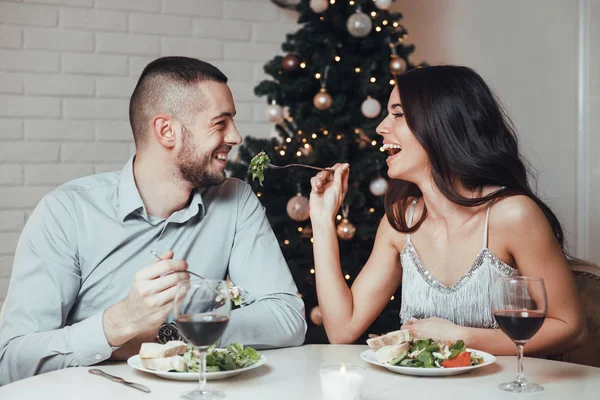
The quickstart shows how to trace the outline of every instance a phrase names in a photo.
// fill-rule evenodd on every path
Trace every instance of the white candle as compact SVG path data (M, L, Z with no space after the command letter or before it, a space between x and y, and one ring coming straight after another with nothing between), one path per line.
M360 400L362 395L362 387L365 379L364 374L364 369L358 366L342 364L340 365L322 367L320 373L322 397L325 400Z

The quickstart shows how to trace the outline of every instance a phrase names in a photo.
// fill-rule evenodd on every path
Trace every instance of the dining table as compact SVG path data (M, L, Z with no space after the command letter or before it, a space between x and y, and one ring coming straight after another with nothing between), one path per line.
M498 384L512 380L516 377L517 361L516 356L499 356L494 363L460 375L441 377L418 377L395 373L376 365L372 365L362 360L360 354L369 347L361 345L303 345L305 346L259 351L268 358L266 364L227 379L208 381L209 388L223 391L229 400L267 400L324 399L321 389L320 368L327 365L357 365L364 368L363 400L429 399L443 400L452 399L600 399L600 368L538 358L524 357L524 373L529 380L544 385L545 391L535 393L519 394L505 392L498 388ZM78 399L178 399L180 394L195 388L198 382L169 380L133 368L125 362L103 362L92 367L73 367L41 374L11 383L0 388L0 400L40 399L49 400ZM146 393L89 373L89 368L99 368L108 373L148 387L152 392Z

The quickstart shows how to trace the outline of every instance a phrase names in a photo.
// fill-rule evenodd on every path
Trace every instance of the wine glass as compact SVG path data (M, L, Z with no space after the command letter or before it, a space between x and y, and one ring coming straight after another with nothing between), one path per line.
M206 380L206 356L208 348L220 339L228 324L231 310L231 305L227 283L221 280L193 279L178 283L174 303L174 314L176 323L183 337L197 349L200 355L199 360L200 375L199 386L194 390L181 395L182 399L207 400L225 397L224 392L208 390Z
M498 386L505 391L521 393L537 392L544 390L543 386L529 382L525 379L522 366L523 356L523 350L525 343L535 335L543 324L547 310L547 298L543 280L539 279L519 276L512 277L500 277L495 280L492 292L492 306L495 319L502 330L517 345L517 354L518 370L516 379L512 382L504 383Z

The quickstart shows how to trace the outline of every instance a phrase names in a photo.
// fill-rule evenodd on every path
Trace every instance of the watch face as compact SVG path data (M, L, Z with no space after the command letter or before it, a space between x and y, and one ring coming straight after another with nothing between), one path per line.
M174 324L170 323L168 324L164 324L160 327L157 335L157 339L159 343L164 344L170 341L181 340L181 336L177 327Z

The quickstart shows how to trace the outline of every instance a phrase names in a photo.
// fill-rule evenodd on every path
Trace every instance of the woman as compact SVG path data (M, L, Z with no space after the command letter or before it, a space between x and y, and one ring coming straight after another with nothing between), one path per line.
M321 172L311 179L310 209L313 232L317 293L327 335L332 343L352 343L366 330L384 308L402 281L401 328L410 330L415 337L455 341L462 338L468 346L499 355L515 354L515 344L497 328L491 312L490 285L497 276L521 275L544 278L548 297L547 317L541 329L525 348L530 353L557 353L584 342L587 333L577 292L563 249L563 236L559 221L549 208L534 194L527 181L527 170L519 154L516 137L510 123L482 78L468 67L437 66L413 70L400 76L389 100L387 116L376 129L382 137L391 181L385 200L386 213L379 226L372 254L349 290L342 274L334 219L347 191L349 164L335 164L335 173Z

